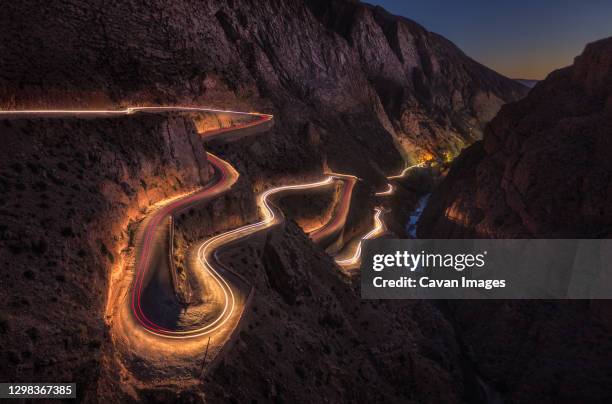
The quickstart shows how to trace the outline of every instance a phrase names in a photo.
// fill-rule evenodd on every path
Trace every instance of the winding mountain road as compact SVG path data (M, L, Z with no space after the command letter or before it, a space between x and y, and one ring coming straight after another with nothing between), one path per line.
M220 329L231 317L236 307L236 295L240 293L235 281L228 280L210 263L210 259L205 253L211 250L209 246L218 246L220 240L225 240L246 230L229 232L220 237L216 237L205 242L200 262L202 271L196 276L202 287L207 293L200 308L208 309L206 313L191 322L198 325L189 327L176 327L176 321L179 314L175 304L167 304L174 296L167 256L168 219L177 213L203 202L212 200L229 190L240 176L231 165L211 153L207 153L207 159L214 171L213 180L204 187L185 196L171 200L146 217L143 223L142 237L136 252L135 274L131 289L129 303L133 316L144 329L152 334L167 338L186 338L206 335ZM132 107L121 110L67 110L63 109L45 110L0 111L0 119L63 118L96 119L137 114L192 113L223 114L233 116L247 121L227 127L201 132L200 136L205 140L230 140L268 130L272 126L273 116L265 114L240 112L206 108L177 106L178 107ZM148 299L143 299L143 294L149 290ZM202 311L196 306L195 312Z
M388 184L388 188L383 191L382 191L375 193L375 196L386 196L393 195L395 191L395 186L392 184Z
M240 176L230 164L208 152L208 160L215 171L214 180L207 186L185 197L170 202L151 214L143 224L144 230L141 244L138 248L134 280L131 296L131 310L137 320L147 331L160 336L172 338L180 338L204 335L215 330L224 323L222 319L232 312L235 302L234 291L230 285L212 266L202 264L202 268L208 275L205 279L212 281L210 286L206 288L209 293L205 300L209 302L223 300L223 309L206 325L177 330L173 329L176 324L158 324L163 321L171 323L179 315L185 315L176 310L177 303L173 302L174 294L173 285L170 281L167 254L168 243L158 240L167 236L167 227L163 225L168 217L190 207L215 198L229 190ZM143 291L148 287L152 289L147 304L143 305ZM160 306L163 301L170 301L175 304L166 304L166 311ZM209 315L207 314L202 316L202 321ZM155 268L159 274L153 273ZM166 295L164 300L160 295Z
M0 119L58 118L63 118L76 117L82 119L91 119L131 115L139 113L159 114L170 113L193 113L222 114L249 119L249 121L227 127L223 127L199 132L200 136L205 140L217 140L230 141L238 138L263 132L269 130L273 124L273 116L268 114L264 114L252 112L243 112L197 107L178 106L158 107L146 107L132 107L116 110L69 110L65 109L47 110L0 110Z
M400 179L406 177L407 175L412 169L420 167L424 167L427 163L426 161L411 166L405 167L399 174L391 176L388 176L387 179L391 180Z
M326 247L339 237L346 223L350 209L352 194L358 179L356 176L332 173L331 177L342 182L342 190L336 207L331 219L327 223L310 233L309 236L314 242L324 247Z
M215 199L231 189L239 177L239 173L227 162L208 152L207 159L214 171L213 178L209 184L188 194L167 201L147 215L140 226L140 234L135 253L134 275L124 300L134 322L121 315L123 335L134 333L129 345L144 344L146 350L150 343L144 342L143 337L133 326L137 324L150 335L171 341L178 339L196 339L200 337L213 336L218 346L222 347L235 330L244 310L250 288L242 278L225 267L217 260L216 253L221 247L274 226L284 219L283 213L270 201L274 196L332 185L334 181L342 181L342 189L332 218L325 224L308 235L313 241L324 246L330 244L342 234L350 209L353 190L358 180L356 176L332 173L320 180L311 183L287 185L271 188L259 195L257 199L261 219L257 222L228 231L207 239L197 244L187 272L194 280L197 303L182 308L175 295L176 285L168 257L172 234L170 230L172 216L196 205ZM77 117L83 119L90 119L137 114L190 113L227 114L237 117L239 123L232 126L203 131L199 133L203 140L215 140L230 141L266 131L273 125L273 116L265 114L240 112L205 108L179 106L175 107L133 107L120 110L38 110L0 111L0 119L51 118ZM336 262L343 267L350 267L359 262L362 240L374 237L385 229L381 219L382 210L376 208L374 228L362 237L360 242Z
M355 247L348 246L339 254L334 257L336 264L346 271L354 269L360 265L362 248L364 241L376 238L385 233L387 229L382 218L384 211L382 207L376 207L374 210L374 227L358 239Z

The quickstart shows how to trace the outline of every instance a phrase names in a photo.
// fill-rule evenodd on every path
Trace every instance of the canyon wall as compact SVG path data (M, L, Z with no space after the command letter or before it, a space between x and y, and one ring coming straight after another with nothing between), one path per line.
M0 108L54 107L111 107L120 105L188 103L274 113L277 118L274 135L261 140L264 156L258 163L268 174L283 171L296 172L309 168L317 170L325 160L337 171L346 171L381 182L384 176L401 169L403 159L415 159L455 152L479 137L481 125L493 116L501 104L523 96L526 88L476 63L447 40L406 19L392 16L382 10L352 1L280 0L264 1L241 0L223 1L91 1L70 0L59 3L28 0L6 5L0 18L0 54Z
M448 41L410 21L353 1L276 0L178 1L81 1L45 2L26 0L3 5L0 21L0 108L117 108L126 106L187 104L275 114L275 125L270 133L232 143L206 145L234 165L241 176L235 190L201 210L178 218L181 241L187 244L213 232L254 219L253 196L269 185L318 178L325 168L366 178L363 195L385 186L387 175L398 173L404 162L454 153L479 137L482 126L503 103L522 97L525 88L475 63ZM104 319L108 283L126 256L135 224L151 203L205 184L211 177L193 124L182 118L140 114L118 119L0 121L3 142L1 196L3 285L0 301L7 309L0 319L4 381L71 380L88 389L78 394L86 400L123 400L129 377L117 365ZM143 400L200 399L219 402L251 399L305 402L324 397L385 402L433 400L451 402L472 398L476 383L472 372L466 368L452 327L434 306L421 302L361 302L357 292L327 257L291 222L256 247L237 245L226 258L257 290L235 347L213 373L185 388L154 386L129 397ZM350 213L371 221L371 207L364 201L364 211ZM216 123L204 120L197 126L208 127Z
M432 198L421 220L420 233L421 237L490 237L521 238L610 237L612 221L612 158L611 118L612 114L612 57L612 38L588 45L572 66L551 73L547 79L537 84L528 97L518 102L506 105L488 127L483 140L470 147L455 162L446 180Z
M612 37L588 45L572 66L554 72L536 86L524 100L504 106L487 128L483 139L464 151L454 163L447 177L431 198L418 226L419 236L425 238L608 238L612 233ZM612 399L609 365L612 360L612 307L609 301L488 301L447 303L447 316L482 377L509 402L606 402Z
M0 261L2 273L0 333L1 359L0 379L18 382L71 380L79 383L78 397L95 399L97 383L105 368L100 364L109 358L112 347L105 322L106 301L111 277L129 275L131 267L123 267L129 257L125 253L132 244L134 225L152 203L189 191L208 182L211 176L202 144L191 121L178 117L170 117L134 115L126 117L87 119L41 119L0 121L0 133L4 146L0 151Z
M253 300L246 312L244 326L234 347L215 371L203 379L204 393L208 402L248 401L309 403L315 401L344 402L348 401L365 402L458 402L467 396L468 376L462 371L460 351L450 325L432 305L419 301L392 302L360 300L358 286L344 278L329 256L311 242L293 221L261 235L259 243L239 244L225 249L220 256L222 261L242 274L256 290ZM160 388L149 393L154 397L165 392Z
M233 348L210 374L185 384L157 386L153 380L132 385L141 375L128 373L109 335L108 322L115 318L105 305L116 279L131 276L135 227L150 205L207 183L212 177L194 124L180 116L136 115L123 117L87 119L35 119L0 122L5 147L0 160L2 226L0 230L2 275L0 331L1 380L28 381L72 380L78 384L78 397L87 402L138 400L180 400L216 402L251 399L308 402L314 397L352 398L388 402L434 398L455 402L465 395L467 382L461 368L460 353L448 322L430 305L420 302L361 302L355 286L343 278L331 259L292 222L257 237L251 244L237 244L222 252L221 259L257 289ZM240 181L229 194L177 217L186 239L200 238L227 227L253 219L253 203L248 203L251 187Z

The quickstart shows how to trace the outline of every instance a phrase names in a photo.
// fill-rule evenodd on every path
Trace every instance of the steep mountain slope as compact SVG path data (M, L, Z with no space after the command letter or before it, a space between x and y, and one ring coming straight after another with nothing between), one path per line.
M483 140L469 148L454 164L447 179L431 199L428 209L424 213L420 227L422 236L543 237L610 237L612 222L612 161L609 157L612 147L612 114L612 60L610 56L612 38L588 45L572 66L552 73L545 81L539 83L524 100L505 106L488 127Z
M94 397L101 372L103 353L111 350L105 310L110 278L123 270L126 258L123 253L133 242L133 227L149 206L163 199L183 193L208 182L211 174L199 137L188 119L152 115L93 119L38 119L0 122L0 133L4 146L0 152L0 262L2 266L0 296L1 315L0 320L0 377L3 381L52 380L73 380L78 383L78 397Z
M501 104L521 97L527 89L471 60L447 40L431 33L415 23L354 1L274 0L265 2L248 0L218 1L143 2L138 1L48 2L29 0L7 4L0 17L0 53L0 106L20 108L38 106L89 107L139 103L159 104L180 102L265 111L277 115L276 135L261 141L266 154L259 163L268 171L293 170L320 166L325 159L338 171L347 170L377 180L402 166L401 156L416 159L449 151L453 153L480 136L480 126L494 115Z
M369 82L377 94L392 125L400 150L408 156L426 157L432 154L439 156L446 151L453 154L480 137L484 124L494 116L502 104L522 97L527 92L526 88L473 61L447 39L431 32L407 18L391 15L382 8L363 5L356 2L313 0L308 3L314 13L327 27L346 39L350 47L357 52L358 59Z
M78 393L85 401L142 400L207 400L213 402L250 399L306 402L327 397L384 402L436 400L449 403L474 397L475 376L463 366L453 329L434 306L421 302L361 302L352 284L340 276L331 260L291 222L254 246L237 245L226 260L257 289L236 344L214 371L201 378L162 383L148 373L146 360L124 368L104 322L106 295L113 270L129 276L130 265L120 266L119 257L128 259L132 225L152 203L206 184L210 174L192 124L183 118L140 115L114 119L78 120L33 120L0 124L0 133L10 147L2 149L0 213L7 222L1 228L2 302L8 309L0 320L4 380L74 380L87 389ZM102 0L49 2L26 0L3 5L0 23L0 108L111 108L130 105L191 104L275 114L272 133L228 144L206 144L242 173L236 189L186 218L189 238L196 239L255 219L254 195L270 185L321 176L324 167L366 178L366 187L386 185L385 176L396 173L406 161L454 152L478 137L480 128L504 102L520 98L526 89L468 59L454 45L414 23L354 1L269 0L183 1ZM186 375L186 369L169 368L169 376Z
M487 128L484 139L463 152L451 168L449 175L432 197L419 225L420 237L445 238L489 237L494 238L596 238L612 236L612 48L612 37L588 45L572 66L552 73L535 87L524 100L505 106ZM510 402L609 402L612 398L609 364L612 359L612 307L609 301L496 301L492 302L459 302L449 311L457 332L484 378Z
M85 402L168 401L218 402L260 400L311 402L313 397L391 402L431 398L452 403L464 396L467 387L452 329L434 307L422 302L361 302L355 287L342 276L330 257L312 243L293 222L223 251L221 260L245 277L257 290L232 349L213 371L186 378L191 369L202 370L201 358L195 358L187 369L169 365L165 375L153 374L144 358L128 365L124 359L130 355L113 344L109 322L118 321L109 305L109 282L116 288L112 293L123 295L119 279L132 277L136 226L150 205L206 184L212 176L192 120L179 116L140 115L91 119L37 119L0 122L0 132L5 142L0 161L0 219L1 304L4 309L0 315L0 379L14 382L71 380L78 384L77 396ZM252 186L244 176L231 193L186 213L187 226L199 239L253 220ZM355 378L364 382L355 387Z

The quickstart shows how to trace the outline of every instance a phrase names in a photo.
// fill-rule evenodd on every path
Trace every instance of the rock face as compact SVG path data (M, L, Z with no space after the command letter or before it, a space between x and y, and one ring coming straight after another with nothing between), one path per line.
M189 120L174 117L136 116L101 119L38 119L0 122L3 145L0 151L0 261L2 268L0 350L2 364L0 375L1 380L74 380L79 384L79 397L95 397L97 383L103 372L103 353L112 350L105 320L106 301L110 277L124 264L122 251L134 241L130 228L151 204L200 186L211 180L205 153L195 129Z
M262 154L261 164L270 172L318 167L325 158L333 169L378 179L402 167L401 154L412 159L456 151L480 137L481 125L492 117L501 104L523 96L527 88L472 61L449 41L408 20L353 1L277 0L262 2L244 0L199 2L186 0L177 2L103 1L84 2L71 0L60 3L16 2L6 6L0 18L0 33L5 40L0 45L0 107L107 107L139 104L195 103L237 109L257 109L277 115L275 134L254 147Z
M240 243L223 251L222 261L242 274L257 291L245 317L245 324L229 354L206 379L159 386L153 382L137 384L140 374L132 374L120 365L122 356L111 343L106 320L113 318L106 308L109 279L116 272L130 273L128 248L132 246L134 226L151 204L209 182L210 174L195 127L188 118L141 115L101 119L38 119L0 122L5 147L0 153L0 185L3 197L0 201L0 263L3 267L0 301L4 309L0 315L0 379L16 381L74 380L79 386L78 396L85 402L164 401L173 400L219 402L257 400L264 401L311 402L312 397L383 402L434 400L453 403L464 397L467 383L460 364L461 355L449 324L432 305L422 302L361 302L355 286L343 279L330 257L312 243L293 221L249 243ZM252 213L244 203L249 187L238 183L236 191L179 218L186 236L201 239L213 231L252 219ZM144 361L137 366L145 373L147 365Z
M612 151L612 56L612 38L589 44L572 66L555 72L533 89L527 98L504 107L488 127L483 140L472 146L457 159L444 183L432 198L419 227L421 236L484 237L609 237L612 233L612 160L609 156Z
M355 53L369 83L373 88L384 109L384 118L389 120L393 128L394 137L404 155L426 157L433 154L439 156L446 151L452 153L480 138L483 124L492 118L502 104L522 97L526 92L526 88L473 61L447 39L430 32L411 20L389 14L382 8L363 5L356 2L314 0L309 2L309 6L324 25L345 39Z
M216 370L204 380L204 391L208 402L248 401L309 403L313 401L348 402L401 402L414 401L459 402L465 395L465 382L460 363L460 353L451 327L433 306L419 301L402 302L360 301L358 287L344 280L329 256L315 246L294 222L288 222L286 226L275 229L259 242L239 245L223 250L223 260L233 268L239 268L241 272L256 289L253 302L245 316L245 324L236 344Z
M552 73L545 81L539 83L524 100L505 106L487 128L483 141L475 144L462 153L453 165L447 178L432 197L419 225L419 236L425 238L466 238L475 237L498 238L571 238L611 237L612 230L612 38L589 44L572 66ZM459 336L484 379L510 402L543 402L610 401L612 377L607 368L612 358L610 315L612 311L608 301L535 302L531 301L461 302L455 304L449 315Z
M184 118L141 115L113 119L0 121L0 134L7 147L0 149L0 229L2 274L0 331L3 381L72 380L88 388L78 396L90 400L195 401L203 397L212 402L255 399L262 401L365 400L373 402L424 401L456 402L473 398L474 374L463 365L463 355L450 324L433 305L421 302L360 302L357 291L291 221L265 240L264 246L236 245L234 268L257 289L244 329L222 364L203 381L195 377L182 384L131 383L140 376L122 368L103 321L109 278L120 266L121 251L129 246L133 222L154 202L205 184L211 176L193 124ZM178 218L183 245L253 219L257 213L252 197L271 184L320 178L324 168L363 177L363 217L371 221L371 195L408 161L455 152L480 136L480 128L504 102L521 98L526 88L477 64L443 38L410 21L353 1L278 0L174 1L107 0L48 2L26 0L3 5L0 22L0 108L117 108L121 106L193 104L275 114L275 126L269 134L229 144L206 145L233 164L242 177L235 190L204 209ZM215 123L204 120L196 125L206 127Z

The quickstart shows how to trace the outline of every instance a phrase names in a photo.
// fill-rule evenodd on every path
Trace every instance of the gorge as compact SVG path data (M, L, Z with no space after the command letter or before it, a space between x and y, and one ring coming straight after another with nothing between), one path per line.
M374 301L360 299L358 261L363 240L378 237L464 238L475 237L608 237L611 216L610 158L610 39L589 45L573 66L553 73L532 90L475 62L449 41L410 20L387 13L384 9L349 0L101 1L42 2L27 0L4 5L0 22L0 68L0 259L2 274L0 329L1 381L76 381L80 400L88 402L314 402L486 402L489 388L511 401L550 397L603 399L608 396L611 343L607 304L595 302L490 302ZM409 216L423 207L417 226Z

